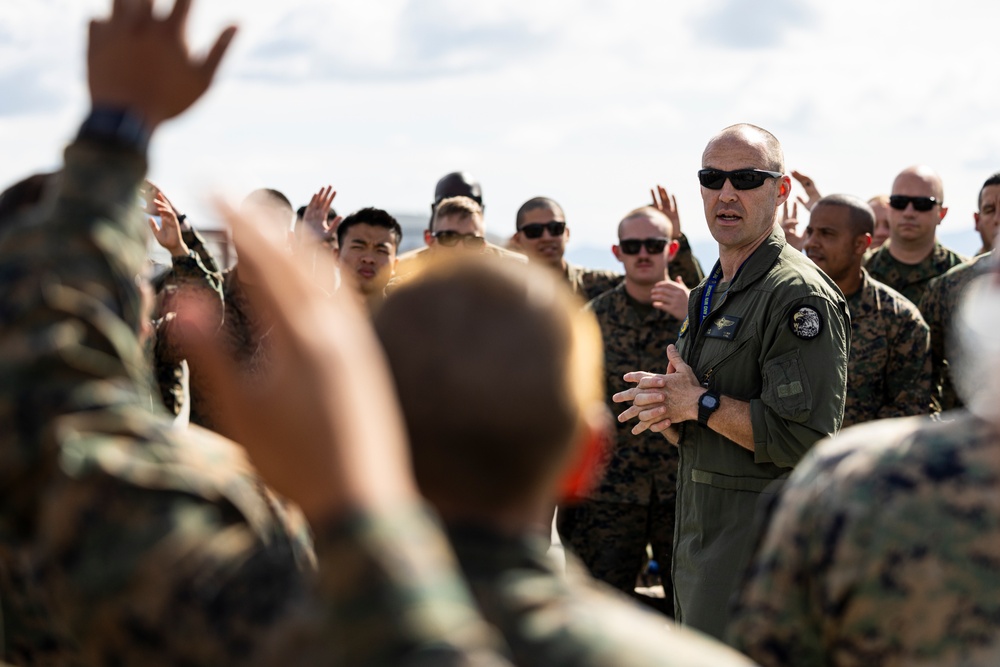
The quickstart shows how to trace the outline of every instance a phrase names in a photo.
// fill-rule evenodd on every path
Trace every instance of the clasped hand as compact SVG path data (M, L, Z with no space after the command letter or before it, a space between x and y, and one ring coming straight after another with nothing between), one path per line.
M636 370L626 374L622 377L626 382L635 383L634 387L613 395L613 402L633 404L618 416L619 422L625 422L637 417L639 421L630 432L637 435L647 430L660 433L676 424L697 418L699 396L706 391L698 382L693 370L682 358L674 345L667 347L668 365L665 375Z

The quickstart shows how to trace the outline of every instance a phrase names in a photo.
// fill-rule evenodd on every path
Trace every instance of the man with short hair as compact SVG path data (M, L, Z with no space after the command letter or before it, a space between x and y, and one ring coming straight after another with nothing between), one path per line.
M593 317L548 270L501 261L494 257L462 257L437 264L392 294L374 320L394 378L410 442L413 469L420 491L440 514L461 567L484 616L504 637L514 663L523 666L742 665L746 659L689 631L671 627L665 618L643 610L588 576L571 556L563 573L548 555L549 539L536 533L535 520L564 494L578 492L590 474L607 426L600 369L600 334Z
M499 256L521 262L527 261L524 255L504 249L487 241L482 207L474 200L465 196L456 196L437 201L428 229L424 231L425 247L407 252L398 257L396 276L389 285L390 292L402 281L416 274L430 261L464 251Z
M943 185L940 176L927 166L917 165L903 170L894 180L889 201L890 240L867 259L866 268L872 277L896 290L913 303L919 304L930 280L967 259L941 245L936 239L936 229L949 210L944 206Z
M974 215L976 231L980 234L982 245L976 255L980 255L993 250L998 227L1000 223L1000 172L992 175L986 180L981 188L978 199L978 210Z
M652 430L633 436L628 425L618 422L614 442L605 457L601 479L582 498L560 507L558 528L563 542L583 561L593 576L632 596L650 544L660 569L665 598L663 611L672 612L673 594L669 573L673 539L678 450ZM686 297L678 317L657 306L655 288L670 280L667 267L678 246L666 215L650 205L628 213L618 225L618 243L611 248L616 258L623 264L625 276L621 284L592 300L587 306L597 319L603 339L606 399L615 415L623 410L609 398L621 388L621 377L635 368L656 367L668 345L675 342L686 310Z
M847 299L851 321L851 348L848 366L848 385L842 427L878 419L929 414L931 408L931 377L930 332L918 309L895 290L871 278L861 266L870 241L875 219L872 209L858 198L845 195L831 195L822 198L814 205L805 234L804 253L835 282Z
M337 247L335 254L341 263L341 276L348 276L353 286L364 298L370 312L374 312L382 303L386 286L394 273L397 261L396 252L403 235L398 221L384 210L368 207L351 214L342 220L336 229Z
M666 374L632 372L624 378L638 385L613 397L616 402L633 402L618 420L640 419L633 434L651 428L679 446L676 526L672 569L676 616L682 623L721 637L726 624L728 603L757 538L753 511L762 493L772 493L814 442L839 430L843 414L849 342L848 308L838 287L810 261L787 244L775 221L776 210L789 198L791 185L780 144L771 133L747 123L726 128L707 144L698 174L708 227L719 245L719 260L708 278L690 294L688 316L680 331L677 346L667 347Z
M881 665L990 666L1000 664L1000 456L1000 412L997 408L1000 372L1000 277L994 268L969 286L956 320L960 371L954 379L970 410L953 413L943 423L915 418L886 420L849 429L815 447L793 473L777 503L744 584L729 632L732 644L766 667L794 665Z
M585 300L590 300L621 282L621 276L611 271L587 269L569 263L564 259L565 250L570 234L562 208L558 203L548 197L535 197L522 204L516 215L516 231L514 240L518 248L526 253L530 262L537 262L558 271L567 281L574 293L578 294Z

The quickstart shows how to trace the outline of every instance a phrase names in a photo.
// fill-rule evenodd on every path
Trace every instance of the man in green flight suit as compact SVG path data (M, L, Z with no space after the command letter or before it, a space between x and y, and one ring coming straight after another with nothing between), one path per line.
M776 490L775 480L783 479L816 441L839 430L843 415L850 331L846 302L834 283L804 256L787 245L774 223L776 210L791 193L781 147L775 136L760 128L742 123L722 130L706 147L699 176L708 225L719 246L719 261L705 281L691 293L687 316L676 346L667 347L668 364L665 375L639 371L624 376L637 386L615 395L616 402L633 402L619 417L620 422L639 417L634 433L652 429L679 446L680 459L672 572L677 620L720 638L725 630L729 602L757 537L754 518L759 494Z

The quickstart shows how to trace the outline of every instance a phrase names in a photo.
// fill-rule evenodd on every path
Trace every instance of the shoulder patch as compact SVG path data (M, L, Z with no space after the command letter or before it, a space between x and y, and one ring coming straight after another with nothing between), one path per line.
M689 319L690 318L686 317L681 326L678 336L680 338L685 336L688 330L689 324Z
M796 309L791 313L789 321L790 327L793 333L800 338L808 340L816 337L823 331L823 319L819 312L813 308L808 306L803 306Z

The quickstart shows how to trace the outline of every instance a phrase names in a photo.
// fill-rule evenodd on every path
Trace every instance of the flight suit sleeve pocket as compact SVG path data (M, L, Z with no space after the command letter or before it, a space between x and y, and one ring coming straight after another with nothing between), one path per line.
M763 367L763 387L761 399L782 418L797 421L807 419L812 402L812 398L807 376L797 349L766 362Z

